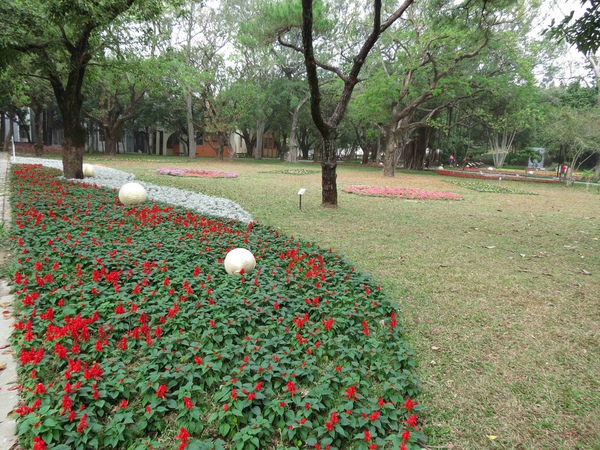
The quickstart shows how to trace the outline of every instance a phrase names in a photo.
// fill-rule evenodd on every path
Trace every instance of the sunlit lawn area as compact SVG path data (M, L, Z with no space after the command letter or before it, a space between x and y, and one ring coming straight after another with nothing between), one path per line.
M134 173L138 179L232 199L252 214L257 221L290 236L335 249L361 271L369 273L402 310L399 320L416 355L421 386L419 420L429 448L502 449L598 448L600 444L600 310L597 297L600 285L600 194L595 187L554 185L538 183L477 180L500 188L495 192L481 192L452 183L458 179L427 173L398 172L393 179L384 179L379 168L343 165L338 166L339 208L321 208L319 166L311 163L292 165L274 161L195 159L140 156L118 157L112 160L86 156L86 163L101 164ZM463 200L412 200L351 194L342 189L352 185L418 189L459 194ZM177 167L237 173L235 178L177 177L157 174L156 169ZM306 174L276 173L292 169L306 169ZM307 189L299 209L298 189ZM514 195L520 190L533 195Z

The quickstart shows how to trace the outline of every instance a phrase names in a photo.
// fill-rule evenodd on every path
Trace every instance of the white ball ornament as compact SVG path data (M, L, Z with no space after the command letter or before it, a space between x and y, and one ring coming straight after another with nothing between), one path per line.
M94 177L95 173L95 170L93 165L87 164L83 164L82 169L84 177L88 178L89 177Z
M225 269L229 275L240 274L243 268L244 274L251 273L255 267L256 263L255 257L253 255L249 250L242 248L235 248L226 255L224 262Z
M118 196L120 201L125 205L133 205L143 203L147 198L146 191L143 186L138 183L131 182L125 184L120 188Z

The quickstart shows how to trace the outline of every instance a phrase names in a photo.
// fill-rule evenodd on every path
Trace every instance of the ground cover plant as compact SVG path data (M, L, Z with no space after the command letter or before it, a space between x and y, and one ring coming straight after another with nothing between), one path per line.
M526 174L520 175L512 173L493 173L497 171L492 171L488 173L482 171L468 170L435 170L436 174L454 177L467 178L492 179L498 179L514 181L520 181L542 183L561 183L558 179L545 174L545 175L538 177L535 175L528 175Z
M238 176L237 173L231 172L225 172L212 170L196 169L168 168L161 168L156 171L156 173L163 175L179 176L186 177L194 177L217 178L235 178Z
M412 353L400 326L400 311L378 285L334 252L263 225L216 220L166 205L148 203L131 208L119 204L116 192L57 179L57 170L30 165L12 167L13 240L17 259L11 275L19 310L12 343L20 362L23 404L18 408L18 429L23 447L36 449L168 448L323 448L340 449L415 448L424 438L418 423L417 384ZM226 274L221 263L230 248L248 247L258 259L255 272L233 277Z
M537 193L523 190L519 189L506 187L495 184L476 182L460 182L450 181L450 183L467 189L472 190L479 192L500 193L510 194L531 195L538 195Z
M284 170L279 170L261 171L261 173L285 174L296 175L301 175L314 174L319 172L317 170L299 169L282 169Z
M465 198L459 194L410 188L372 186L352 185L344 188L343 190L349 193L361 195L381 197L388 197L417 200L461 200Z

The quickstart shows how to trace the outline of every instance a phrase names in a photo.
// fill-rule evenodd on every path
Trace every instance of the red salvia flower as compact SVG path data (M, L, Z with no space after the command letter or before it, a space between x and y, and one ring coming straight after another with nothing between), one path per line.
M403 441L408 442L410 441L410 430L407 429L403 431L402 436Z
M356 386L350 386L346 391L344 395L345 398L352 400L357 399L357 391L355 387Z
M295 386L294 382L290 381L288 381L285 392L290 392L293 398L294 394L297 390L296 386Z
M403 408L407 409L407 413L410 414L415 405L411 398L408 398L405 403L403 407Z
M82 433L88 426L87 418L87 414L84 414L81 418L77 428L77 432L80 433Z
M165 395L167 391L168 390L166 385L162 384L160 384L158 389L157 392L156 397L164 400L165 399Z
M46 450L48 447L46 443L44 441L40 436L35 436L33 441L34 443L33 450Z

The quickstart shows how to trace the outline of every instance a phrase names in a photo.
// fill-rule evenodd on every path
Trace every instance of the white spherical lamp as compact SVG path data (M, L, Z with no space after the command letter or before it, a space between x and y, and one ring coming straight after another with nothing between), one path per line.
M138 183L131 182L125 184L120 188L118 196L120 201L125 205L133 205L143 203L147 198L146 191L143 186Z
M255 267L256 263L255 257L253 255L249 250L242 248L235 248L226 255L224 262L225 269L229 275L240 274L241 270L245 274L251 273Z
M89 177L94 177L95 173L95 170L93 165L87 164L83 164L82 169L84 177L88 178Z

